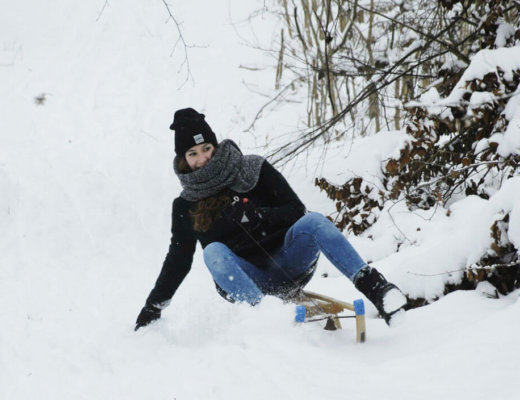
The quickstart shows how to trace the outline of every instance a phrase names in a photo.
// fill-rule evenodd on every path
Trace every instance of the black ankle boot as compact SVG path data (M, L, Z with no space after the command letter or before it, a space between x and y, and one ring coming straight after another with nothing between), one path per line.
M382 274L370 266L366 266L358 272L353 281L355 287L367 297L375 306L380 314L389 326L393 316L400 311L406 306L407 300L403 293L399 290L397 286L387 281Z

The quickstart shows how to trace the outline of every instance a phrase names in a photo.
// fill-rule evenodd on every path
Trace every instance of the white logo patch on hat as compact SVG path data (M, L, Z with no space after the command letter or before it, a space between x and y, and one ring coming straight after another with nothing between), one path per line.
M196 134L198 135L194 135L193 138L196 144L199 144L204 142L204 139L202 134Z

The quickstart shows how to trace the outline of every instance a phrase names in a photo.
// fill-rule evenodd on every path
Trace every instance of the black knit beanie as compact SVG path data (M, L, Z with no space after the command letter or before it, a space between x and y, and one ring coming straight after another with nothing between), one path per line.
M170 127L170 129L175 131L175 152L177 156L183 156L187 150L196 145L203 143L210 143L216 146L217 142L216 136L204 118L204 114L199 113L195 110L191 108L185 108L175 112L173 122Z

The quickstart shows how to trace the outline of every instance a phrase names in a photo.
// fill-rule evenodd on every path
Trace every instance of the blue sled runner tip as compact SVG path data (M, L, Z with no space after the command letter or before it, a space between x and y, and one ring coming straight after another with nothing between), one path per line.
M362 299L358 299L353 302L355 314L358 315L365 315L365 310L364 303Z
M303 322L305 321L306 313L306 307L303 305L297 305L296 308L295 322Z

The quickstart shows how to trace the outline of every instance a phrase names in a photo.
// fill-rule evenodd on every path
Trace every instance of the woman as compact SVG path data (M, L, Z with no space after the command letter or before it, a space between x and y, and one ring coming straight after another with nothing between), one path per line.
M306 213L305 207L280 173L262 157L255 155L244 156L234 141L228 140L217 143L216 136L201 114L190 107L176 112L170 129L175 130L175 150L174 169L181 182L184 191L173 201L171 243L159 277L136 321L135 331L158 319L179 286L190 270L197 240L202 244L204 260L214 280L219 293L231 301L244 301L252 305L258 303L266 293L287 299L305 285L313 275L320 251L371 301L388 324L394 314L405 306L406 298L395 285L390 283L376 270L365 263L345 238L327 218L317 212Z

